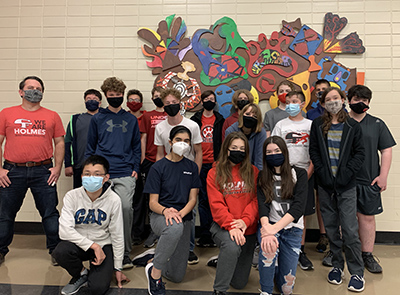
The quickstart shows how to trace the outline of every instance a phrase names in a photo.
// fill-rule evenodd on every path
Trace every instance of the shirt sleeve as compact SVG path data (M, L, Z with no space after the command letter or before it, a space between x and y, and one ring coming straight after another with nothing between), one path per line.
M114 259L114 268L118 269L122 269L122 263L124 255L124 243L123 222L123 218L122 207L121 202L119 198L116 198L113 200L114 204L110 218L110 221L108 229L110 233L112 244Z
M65 131L60 117L57 113L54 112L54 118L55 126L54 131L53 138L57 138L65 135Z
M141 150L141 144L139 127L138 120L133 115L133 119L135 123L133 132L131 145L133 152L133 171L136 171L138 174L140 170Z
M72 119L73 117L71 115L71 119L67 126L65 140L65 155L64 157L65 167L70 167L72 166L71 147L73 139L73 134L72 134L70 129L72 125Z
M381 151L388 148L392 147L396 145L396 143L389 129L385 123L380 119L379 118L380 122L379 128L380 130L378 146L378 149Z
M224 197L217 187L215 181L215 167L209 171L207 178L207 189L209 200L210 207L213 219L220 227L228 231L232 229L230 225L233 219L233 215L230 213Z
M6 120L4 110L0 112L0 135L1 135L5 136L6 134Z
M275 126L271 133L271 136L278 136L282 137L281 125L281 121L279 121Z
M159 146L163 146L162 137L161 139L161 134L162 130L159 130L163 127L161 126L160 126L162 122L160 122L160 123L156 125L154 137L154 145Z
M195 127L192 129L194 130L192 136L193 140L192 138L193 144L199 144L203 142L200 131L200 129L197 123L195 122L193 120L193 123L195 123Z
M291 205L287 213L289 213L294 219L293 223L297 223L300 217L304 215L305 210L306 206L308 189L308 183L307 174L306 170L299 168L295 168L297 180L294 188L293 195L293 200Z
M266 131L271 131L269 120L269 111L267 111L264 116L264 127Z
M151 167L147 176L143 192L145 193L152 194L160 194L161 190L161 181L162 183L161 177L161 173L158 168L160 161L159 162L158 160L157 165L155 164Z
M202 186L201 181L199 175L198 167L196 163L193 162L192 173L193 173L192 182L191 188L201 188Z
M140 122L139 127L140 133L148 133L148 122L150 118L148 114L149 113L145 113L142 118Z
M258 169L254 166L253 165L255 183L255 187L254 191L250 193L252 197L251 202L245 207L241 216L241 218L245 223L248 228L252 225L258 222L259 218L258 207L258 202L257 198L256 189L258 174Z
M98 114L94 115L90 121L87 138L87 145L85 154L85 158L87 158L92 155L95 154L98 140L97 123L97 115Z

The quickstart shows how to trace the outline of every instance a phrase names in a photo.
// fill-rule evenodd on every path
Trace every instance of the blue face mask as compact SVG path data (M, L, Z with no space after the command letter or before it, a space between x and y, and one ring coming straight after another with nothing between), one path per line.
M83 176L82 179L82 184L85 189L90 192L95 192L102 188L103 182L103 177L101 176Z
M296 104L292 103L291 104L287 104L285 110L289 115L289 116L293 117L297 115L301 111L300 106L300 104Z

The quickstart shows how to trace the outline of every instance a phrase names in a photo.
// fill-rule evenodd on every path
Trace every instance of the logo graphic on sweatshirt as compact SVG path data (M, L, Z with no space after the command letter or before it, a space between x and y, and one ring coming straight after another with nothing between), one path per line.
M243 181L237 181L233 182L230 182L226 184L223 185L223 195L228 195L241 194L250 192L250 191L245 184L245 182Z
M114 124L112 119L106 122L109 126L106 130L109 132L113 132L114 128L122 128L122 132L125 133L128 131L126 127L128 124L127 122L123 120L122 123L123 124Z
M13 123L17 125L14 129L14 134L18 136L27 135L37 136L38 135L42 136L46 134L46 121L44 120L36 120L32 121L28 119L19 118L21 119L16 119Z
M82 209L77 210L75 214L75 224L90 224L97 223L98 225L102 225L102 221L105 221L107 218L107 213L101 210L102 209L97 209L97 213L96 214L95 209L89 209L86 213L86 210L82 208Z
M287 134L286 135L285 137L287 144L303 144L303 145L307 143L309 138L309 134L304 132L291 132Z

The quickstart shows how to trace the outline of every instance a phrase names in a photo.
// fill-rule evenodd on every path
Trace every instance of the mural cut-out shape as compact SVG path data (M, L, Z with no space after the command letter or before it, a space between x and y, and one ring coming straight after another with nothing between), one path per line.
M138 35L147 43L142 46L142 53L151 60L146 63L156 77L154 84L164 87L173 87L182 93L184 111L196 111L201 108L200 97L202 91L209 90L216 92L219 110L226 118L231 112L231 99L235 90L243 88L249 90L255 98L256 102L269 99L271 107L277 106L276 86L283 80L293 81L297 90L302 90L306 98L306 110L316 106L317 100L313 92L315 80L324 78L345 91L357 82L358 72L334 61L335 55L341 53L363 53L365 50L360 39L356 33L351 33L343 39L337 39L338 35L348 23L347 19L331 13L326 13L323 36L312 28L302 23L300 18L290 22L283 20L281 29L270 34L260 33L256 40L243 41L235 21L227 16L221 18L208 28L201 28L195 31L192 38L186 36L187 27L182 18L171 15L160 21L156 30L148 28L139 28Z

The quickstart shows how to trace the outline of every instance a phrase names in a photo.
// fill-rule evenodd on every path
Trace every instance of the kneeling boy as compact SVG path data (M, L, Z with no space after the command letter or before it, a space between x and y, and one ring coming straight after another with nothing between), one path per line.
M109 181L109 163L103 156L92 155L83 163L82 182L83 186L68 192L64 198L64 203L59 221L59 233L61 240L52 254L61 267L65 268L72 277L71 281L62 289L61 294L75 294L83 286L88 285L92 294L105 294L109 288L114 269L119 288L123 281L129 281L121 271L124 251L123 223L121 201L118 195L110 189L112 185ZM90 270L86 269L81 262L91 260Z

